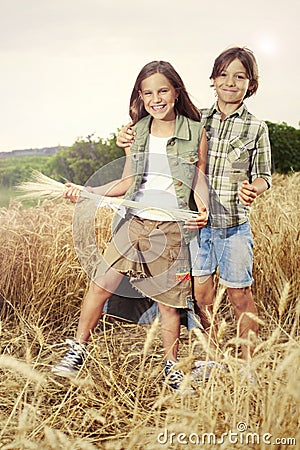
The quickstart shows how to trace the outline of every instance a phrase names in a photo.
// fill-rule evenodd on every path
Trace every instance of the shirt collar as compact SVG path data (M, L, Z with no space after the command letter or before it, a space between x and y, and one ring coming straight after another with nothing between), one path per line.
M236 110L231 114L227 117L240 116L240 118L243 114L247 113L247 108L245 104L243 102L237 110ZM209 118L213 116L215 112L221 113L221 112L218 106L217 101L208 111L207 117Z
M189 140L190 138L190 129L187 117L181 115L177 115L176 118L175 128L174 137L184 140Z

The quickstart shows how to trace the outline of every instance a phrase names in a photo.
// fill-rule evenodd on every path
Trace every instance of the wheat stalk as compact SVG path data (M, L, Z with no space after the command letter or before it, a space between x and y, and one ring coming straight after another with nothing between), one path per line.
M64 184L57 181L45 175L38 171L33 170L32 174L29 180L24 182L17 186L17 189L24 193L18 196L21 199L30 198L41 199L50 198L54 199L61 198L66 188Z

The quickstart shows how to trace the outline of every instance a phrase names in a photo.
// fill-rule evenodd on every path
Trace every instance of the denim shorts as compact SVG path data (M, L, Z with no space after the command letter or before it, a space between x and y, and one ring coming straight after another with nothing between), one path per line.
M210 228L203 228L200 232L200 236L193 239L190 243L190 247L192 271L192 275L198 277L206 276L215 274L218 267L219 271L219 282L227 287L236 288L241 288L250 286L253 282L252 274L253 258L253 240L249 221L234 227L218 229Z

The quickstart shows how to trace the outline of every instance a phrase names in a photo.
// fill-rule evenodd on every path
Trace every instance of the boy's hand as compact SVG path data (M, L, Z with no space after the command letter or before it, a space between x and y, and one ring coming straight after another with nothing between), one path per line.
M188 230L195 230L200 229L206 226L207 225L208 217L208 213L206 208L204 207L200 209L197 216L186 221L184 225L184 228Z
M116 142L116 145L121 148L123 148L130 147L130 146L134 141L135 137L135 133L130 127L131 124L127 124L129 125L122 127L118 134Z
M258 191L257 187L245 180L242 184L238 193L238 197L240 202L244 205L246 206L250 206L254 201L258 195Z
M69 199L72 203L75 203L79 201L80 192L83 191L84 187L82 186L71 183L66 183L65 185L67 189L66 190L63 195L63 198Z

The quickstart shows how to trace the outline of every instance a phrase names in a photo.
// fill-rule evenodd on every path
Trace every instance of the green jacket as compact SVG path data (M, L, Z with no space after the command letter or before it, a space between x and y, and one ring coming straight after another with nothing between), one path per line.
M197 210L191 194L196 164L198 160L198 148L203 128L203 124L192 120L184 116L177 115L176 119L174 135L168 141L166 149L178 204L180 209L190 209ZM149 136L152 117L149 115L143 118L132 127L136 134L135 141L131 145L131 153L132 169L134 181L124 198L132 200L139 189L146 167L146 159L145 155L148 150L149 144ZM188 242L195 233L184 231L185 239ZM115 217L113 229L117 226L121 218Z

